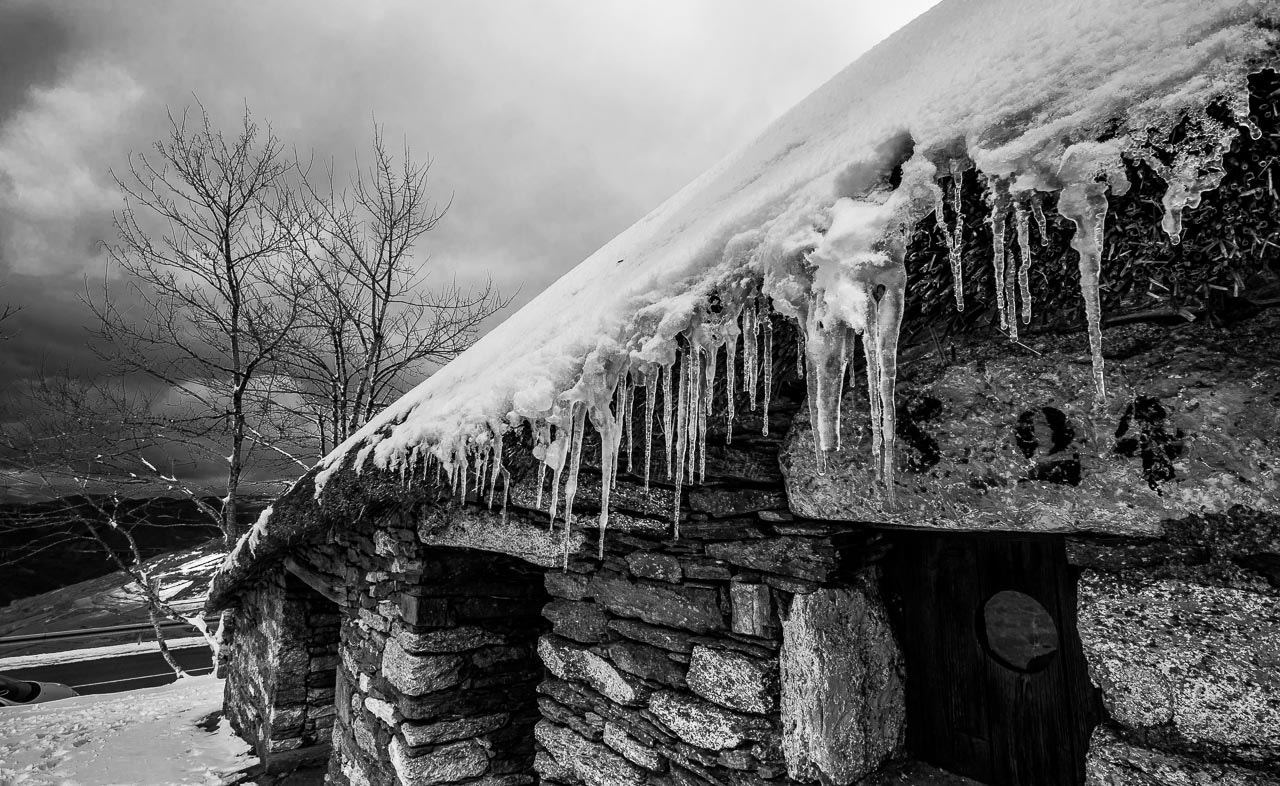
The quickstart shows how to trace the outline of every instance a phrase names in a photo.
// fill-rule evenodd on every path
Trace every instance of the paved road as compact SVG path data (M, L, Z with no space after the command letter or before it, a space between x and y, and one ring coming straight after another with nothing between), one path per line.
M158 651L146 653L71 663L42 666L7 672L6 676L22 679L56 682L70 685L82 694L112 693L162 685L174 681L174 676ZM192 647L172 651L175 659L190 675L208 674L212 667L210 650L206 647Z

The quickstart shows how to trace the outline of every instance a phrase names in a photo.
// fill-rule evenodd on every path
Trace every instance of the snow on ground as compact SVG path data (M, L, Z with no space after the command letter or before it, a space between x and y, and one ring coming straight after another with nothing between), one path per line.
M148 621L145 600L141 592L123 572L117 572L38 595L20 599L0 609L0 637L26 634L73 630ZM157 556L147 561L147 571L161 582L162 594L175 608L184 613L193 613L203 606L210 578L223 558L222 541L216 539L195 547ZM37 651L55 647L54 641L46 644L6 647L0 654ZM78 646L78 641L62 642L66 646Z
M232 782L237 772L257 763L247 744L234 735L224 718L212 732L196 724L221 708L223 682L212 677L194 677L165 686L126 693L79 697L27 707L11 707L0 710L0 786L84 786L114 784L130 786L197 784L209 786Z
M91 648L29 654L0 658L0 673L43 666L90 661L106 658L121 657L159 651L159 646L155 639ZM167 647L172 650L208 646L208 642L201 636L166 639Z

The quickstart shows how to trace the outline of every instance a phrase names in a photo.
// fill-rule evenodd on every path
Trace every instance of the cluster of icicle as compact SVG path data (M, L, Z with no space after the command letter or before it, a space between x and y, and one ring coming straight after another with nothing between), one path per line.
M462 499L474 494L494 505L498 478L511 479L502 462L503 434L528 422L534 436L533 455L541 462L536 507L547 511L549 528L561 521L566 564L588 420L599 436L601 477L599 522L601 558L611 510L610 496L623 462L632 474L639 453L646 492L654 463L655 427L660 428L666 481L674 487L671 511L674 534L678 539L682 487L705 479L708 425L717 381L723 381L726 442L733 441L734 393L740 385L753 410L762 405L765 435L773 380L773 318L792 318L800 329L798 374L806 379L817 469L824 472L828 453L840 449L840 410L850 366L861 347L869 409L873 466L886 506L894 500L896 358L906 287L906 248L911 228L932 211L949 251L957 309L963 309L963 249L965 226L961 195L969 159L945 161L950 179L950 221L946 193L934 164L918 156L904 166L899 188L864 199L840 198L800 247L757 253L745 266L756 277L750 285L714 289L692 323L665 347L664 362L640 361L625 351L612 358L588 357L577 385L560 395L547 416L524 423L514 415L454 448L443 461L441 451L419 448L405 466L435 464L438 482L442 470ZM1122 156L1147 162L1166 182L1164 228L1173 243L1179 241L1182 212L1223 179L1222 159L1238 131L1203 114L1187 120L1191 132L1176 144L1156 134L1077 144L1064 150L1054 171L1026 170L984 175L993 234L992 255L999 324L1012 340L1018 340L1018 324L1031 322L1032 220L1044 245L1048 228L1040 194L1057 191L1057 211L1076 227L1071 244L1077 253L1098 401L1105 396L1101 342L1100 284L1108 191L1119 196L1129 189ZM650 336L634 336L632 346L656 340ZM867 243L867 227L874 228L880 240ZM1256 139L1261 133L1242 119Z

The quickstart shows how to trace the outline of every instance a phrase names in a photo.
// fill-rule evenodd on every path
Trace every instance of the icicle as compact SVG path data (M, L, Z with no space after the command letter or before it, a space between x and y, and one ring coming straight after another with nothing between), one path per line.
M763 348L762 395L763 402L762 411L762 436L769 436L769 409L771 401L772 389L773 361L773 330L767 302L766 309L762 316Z
M661 367L661 383L663 402L663 425L668 481L673 477L675 462L675 439L673 431L675 425L674 418L672 390L675 384L674 375L674 362Z
M460 493L460 501L465 503L467 492L467 479L469 472L468 448L465 446L456 451L456 459L458 462L458 467L456 475L457 481L454 483L459 487Z
M634 402L636 391L636 385L629 370L625 375L626 383L625 412L623 414L627 444L627 472L632 474L633 470L634 440Z
M704 384L707 390L702 400L705 413L709 415L713 413L714 382L718 369L718 357L720 346L719 342L710 342L705 350L706 370L704 376Z
M702 369L702 352L700 347L691 346L689 353L689 372L686 380L687 388L686 406L687 410L686 428L682 432L686 441L685 456L687 462L685 474L690 483L697 483L697 450L699 439L700 417L702 409L700 400Z
M560 488L560 479L573 447L575 433L574 429L576 404L571 403L568 412L568 427L558 426L556 436L547 450L548 460L552 467L551 491L549 528L553 529L558 507Z
M535 509L541 509L542 505L543 490L546 482L547 464L543 461L540 465L538 480L538 486L536 494Z
M755 412L757 403L757 394L759 351L759 334L757 297L752 297L745 311L744 318L744 388L748 394L750 410Z
M678 390L679 396L677 407L676 469L674 479L673 508L673 522L674 536L677 540L679 536L680 501L685 469L685 456L687 448L688 413L688 383L690 359L690 349L681 352Z
M804 333L803 330L797 330L796 335L797 346L796 349L796 374L797 378L803 380L805 376L806 353Z
M702 368L699 378L699 405L697 409L698 423L697 436L698 474L697 472L698 483L705 483L706 455L706 446L708 426L708 420L711 409L711 402L714 389L714 375L716 348L713 344L707 351L700 351L700 355L703 359Z
M881 434L882 450L881 458L882 464L881 476L885 486L887 504L892 506L896 499L895 468L896 452L896 410L895 406L898 342L905 305L906 275L902 250L896 261L899 275L895 280L888 282L876 309L877 329L876 333L880 415L882 420Z
M877 302L869 296L868 314L863 336L863 345L868 391L868 398L872 431L872 455L878 479L882 473L884 450L882 405L879 374L881 370L877 337L879 320Z
M1008 318L1007 322L1009 338L1013 341L1019 341L1019 332L1017 316L1017 285L1018 265L1012 247L1006 246L1005 283L1005 298L1008 311Z
M502 455L503 433L500 428L494 435L495 440L489 478L488 509L492 510L497 484L498 473L502 466Z
M937 191L934 209L936 222L944 237L948 250L949 259L952 271L954 293L957 311L964 311L963 280L963 261L962 257L963 239L963 216L961 208L961 193L963 178L963 172L958 162L953 160L950 165L954 194L953 201L956 218L956 227L954 232L949 229L945 217L945 193L940 185Z
M1010 306L1007 302L1005 289L1006 283L1005 267L1006 259L1006 222L1011 200L1006 182L998 178L992 178L989 184L992 210L990 220L992 228L993 248L994 280L1000 328L1008 328L1008 311Z
M805 330L809 369L810 408L819 472L825 471L826 454L840 448L840 427L842 395L847 362L847 326L833 319L828 325L821 309L816 303L806 314ZM873 305L874 300L868 297Z
M601 441L601 487L598 542L598 557L603 561L606 534L610 517L611 489L616 482L622 439L622 424L618 419L625 410L625 400L627 396L627 383L625 373L617 386L614 397L617 416L611 414L607 408L601 415L601 419L596 424Z
M645 379L645 447L644 486L645 492L649 491L652 458L653 430L654 425L659 371L655 369L648 372Z
M578 404L572 418L572 433L569 471L565 483L564 535L565 545L565 560L567 566L568 552L568 542L572 529L573 505L578 485L578 477L581 464L582 447L585 440L585 428L587 412L587 404Z
M734 328L728 335L725 349L726 353L725 375L726 379L726 444L732 444L733 428L736 415L735 411L736 387L736 370L739 339L741 332L737 315L731 323Z
M501 471L503 476L503 481L504 493L502 505L502 524L504 528L508 525L508 511L510 492L511 478L510 473L505 467L501 467Z
M1029 201L1030 210L1037 224L1040 240L1041 247L1047 246L1049 241L1047 229L1047 220L1043 210L1040 194L1033 192Z
M1102 352L1100 286L1105 223L1108 207L1106 194L1107 184L1100 182L1071 183L1063 189L1058 200L1059 213L1074 223L1075 230L1070 244L1079 254L1080 285L1085 304L1096 394L1099 403L1105 399L1105 380Z
M1032 317L1032 304L1030 286L1030 272L1032 257L1029 235L1029 215L1024 202L1020 201L1015 204L1015 221L1019 252L1021 263L1018 274L1018 279L1022 304L1022 324L1030 324Z

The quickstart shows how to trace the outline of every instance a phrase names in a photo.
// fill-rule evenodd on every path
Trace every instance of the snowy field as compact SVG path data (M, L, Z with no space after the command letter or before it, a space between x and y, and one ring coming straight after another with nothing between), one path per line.
M237 773L257 763L248 745L234 735L224 718L213 726L199 723L221 708L223 682L212 677L195 677L161 687L126 693L80 697L26 707L0 709L0 786L56 784L60 786L119 784L125 786L196 784L212 786L236 781Z

